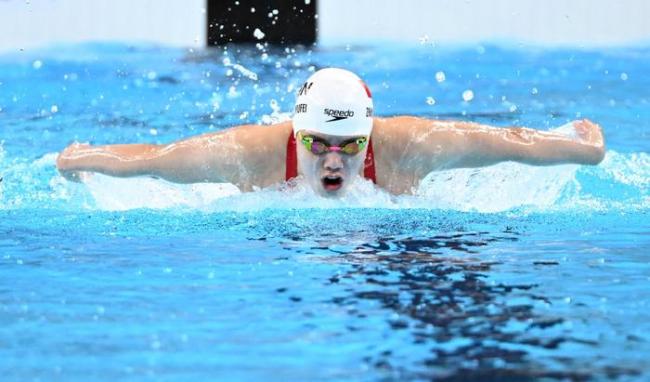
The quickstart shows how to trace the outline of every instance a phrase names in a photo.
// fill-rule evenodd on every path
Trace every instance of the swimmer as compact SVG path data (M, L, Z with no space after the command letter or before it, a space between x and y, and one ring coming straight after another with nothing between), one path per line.
M301 177L319 194L326 197L336 197L344 194L351 184L362 177L393 194L415 193L421 180L433 171L487 166L506 161L513 161L532 165L579 164L596 165L603 159L605 149L601 127L587 120L575 121L571 123L575 134L571 136L519 127L500 128L467 122L433 120L410 116L374 117L371 92L357 75L344 69L329 68L316 71L299 89L292 120L272 125L246 125L188 138L166 145L140 144L124 144L101 146L75 143L67 147L57 158L58 171L68 180L79 181L85 172L95 172L119 177L152 176L178 183L230 182L245 192Z

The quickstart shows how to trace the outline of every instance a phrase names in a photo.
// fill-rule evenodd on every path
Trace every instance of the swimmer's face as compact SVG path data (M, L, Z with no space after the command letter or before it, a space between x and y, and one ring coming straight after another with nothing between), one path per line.
M333 146L342 147L351 142L355 142L361 137L351 136L338 136L322 134L305 130L296 135L299 170L313 189L319 194L326 197L336 197L344 194L354 179L359 176L366 156L367 144L357 154L348 154L342 151L329 151L316 155L303 144L301 138L307 137L312 138L314 142L323 143L327 146Z

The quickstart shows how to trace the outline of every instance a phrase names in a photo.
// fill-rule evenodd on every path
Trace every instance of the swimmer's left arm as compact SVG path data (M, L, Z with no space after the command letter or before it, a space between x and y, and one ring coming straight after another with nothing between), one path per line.
M520 127L500 128L473 123L446 121L434 121L411 117L395 117L388 125L392 125L391 134L397 144L393 150L400 146L404 152L400 157L402 169L415 171L415 175L422 177L432 171L445 169L487 166L505 161L513 161L533 165L550 165L571 163L593 165L600 163L604 156L605 148L601 127L588 120L574 121L573 124L577 137L575 138L560 134Z
M462 148L459 152L459 156L453 165L455 167L477 167L490 165L505 161L513 161L531 165L581 164L586 165L595 165L601 162L604 156L604 142L601 127L588 120L581 120L572 122L576 137L567 136L562 134L520 127L498 128L474 124L458 127L464 137L461 144Z

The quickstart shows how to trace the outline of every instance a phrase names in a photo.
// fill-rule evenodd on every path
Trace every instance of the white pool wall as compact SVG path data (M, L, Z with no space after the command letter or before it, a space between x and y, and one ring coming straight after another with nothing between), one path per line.
M650 0L399 0L320 0L319 5L319 35L323 44L356 43L371 41L417 42L421 39L441 43L475 43L479 41L505 41L539 45L604 46L650 43Z
M205 0L28 0L0 0L0 51L30 49L57 43L77 43L93 41L149 42L175 46L194 47L204 47L206 42L205 32L206 28Z
M469 43L499 41L543 45L601 46L650 43L650 0L359 0L318 0L319 43L323 45L351 44L386 41L417 43L422 40L443 44ZM202 47L206 42L206 0L0 0L0 51L26 50L55 43L74 43L94 41L148 42L175 46Z

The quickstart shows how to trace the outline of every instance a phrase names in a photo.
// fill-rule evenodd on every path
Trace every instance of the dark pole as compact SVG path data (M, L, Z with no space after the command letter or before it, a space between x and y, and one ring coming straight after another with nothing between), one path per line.
M249 43L266 42L277 45L296 44L310 45L316 43L316 0L207 0L207 40L208 46L221 45L229 43Z

